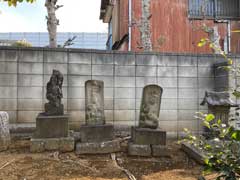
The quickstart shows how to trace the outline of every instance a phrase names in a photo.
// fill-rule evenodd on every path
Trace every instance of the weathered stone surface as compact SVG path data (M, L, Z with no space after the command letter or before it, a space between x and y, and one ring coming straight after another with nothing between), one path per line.
M49 101L49 102L45 104L45 111L43 114L47 116L56 115L63 115L64 113L64 108L62 103L61 105L61 100L63 97L62 88L63 80L63 76L60 71L57 70L53 70L52 75L49 82L47 84L47 90L46 97Z
M1 112L0 110L0 151L2 151L8 149L9 146L11 141L9 127L9 116L7 112Z
M47 139L44 140L45 147L44 145L45 149L45 150L49 151L58 150L60 147L60 139L58 138L49 138Z
M113 125L109 125L105 124L106 125L84 125L80 127L80 134L81 142L100 142L109 141L113 140L114 136L114 129Z
M165 146L163 145L154 145L150 146L152 147L152 156L162 157L171 156L169 149Z
M41 139L31 139L30 146L30 152L38 153L46 151L45 150L45 142Z
M201 164L205 164L204 163L205 156L203 152L201 152L197 149L188 143L182 143L181 145L181 149L188 154L188 155L199 163Z
M76 146L76 154L105 154L110 153L117 152L121 150L120 141L116 140L112 140L114 141L99 142L85 143L77 143Z
M56 138L67 137L68 135L68 121L69 115L55 116L46 116L39 114L37 118L36 119L36 131L34 137L37 138Z
M140 110L140 114L139 127L143 128L147 128L156 129L158 126L159 122L159 115L161 100L162 93L163 91L161 87L157 85L149 85L144 87L143 92L141 106Z
M131 133L132 141L134 144L145 145L166 145L166 132L158 129L141 128L133 127L132 126Z
M130 143L128 145L128 154L132 156L151 156L151 149L150 145L142 145Z
M85 91L86 101L85 99L86 105L86 124L89 125L100 125L105 124L104 105L104 90L103 92L104 85L103 81L94 80L90 80L85 82Z
M74 150L74 138L72 137L67 137L65 138L46 138L38 139L32 138L31 141L30 147L30 151L34 153L48 151L56 151L65 152L69 152Z
M60 141L59 147L60 145L59 150L62 152L70 152L74 150L75 145L75 141L73 137L69 137L67 138L62 138L58 141Z

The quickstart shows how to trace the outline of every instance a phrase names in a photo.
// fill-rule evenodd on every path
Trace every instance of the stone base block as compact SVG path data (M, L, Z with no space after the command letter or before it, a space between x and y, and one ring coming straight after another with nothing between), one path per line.
M160 145L142 145L130 143L128 145L128 155L133 156L143 156L148 157L152 156L159 157L163 157L170 156L170 154L169 150L166 146Z
M129 143L128 148L128 154L131 156L147 156L147 157L151 156L151 149L150 145L141 145L137 144Z
M167 157L171 156L169 149L165 146L161 145L153 145L151 146L152 152L152 156L161 157Z
M55 116L45 116L41 114L40 113L36 119L36 131L34 135L34 138L40 139L43 138L57 138L68 137L68 123L69 115Z
M82 143L89 142L101 142L110 141L114 139L114 129L113 125L109 125L105 124L106 125L84 125L80 127L80 135L81 141Z
M112 140L114 141L97 142L85 143L80 142L76 144L76 154L105 154L110 153L117 152L121 151L120 141L116 140Z
M39 139L32 138L31 141L30 148L30 152L35 152L33 153L48 151L55 151L66 152L70 152L74 150L74 145L75 145L73 137L65 137L63 138L45 138Z
M61 103L59 107L57 107L49 103L45 103L45 110L44 115L63 115L64 113L64 105L62 104Z
M131 135L133 144L144 145L166 145L166 132L158 129L140 128L136 127L132 127L131 131Z

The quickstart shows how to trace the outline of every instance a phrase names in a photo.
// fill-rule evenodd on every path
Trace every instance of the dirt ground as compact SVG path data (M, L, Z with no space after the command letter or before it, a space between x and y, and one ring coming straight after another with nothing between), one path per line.
M89 156L84 155L78 156L73 153L66 153L50 152L34 154L29 152L29 140L16 140L12 142L10 150L0 153L0 180L128 180L127 175L120 169L116 166L110 155L93 155ZM201 173L201 167L192 160L187 157L184 152L180 151L180 146L175 142L171 142L169 146L171 150L172 157L153 158L129 157L124 153L116 153L118 164L122 167L130 171L135 176L137 180L195 180Z

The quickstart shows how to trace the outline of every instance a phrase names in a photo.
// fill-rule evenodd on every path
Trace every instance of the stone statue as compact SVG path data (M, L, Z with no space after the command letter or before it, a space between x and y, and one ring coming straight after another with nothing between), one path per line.
M144 86L143 93L142 101L141 105L140 114L139 127L142 128L147 128L156 129L158 128L159 120L159 113L160 109L161 97L163 91L161 87L157 85L149 85L145 87Z
M7 112L0 111L0 151L7 150L10 144L11 140L10 136L9 123L9 116Z
M61 105L61 99L63 98L62 89L63 80L63 76L60 71L56 70L53 70L52 75L49 82L47 84L47 88L46 97L49 101L49 102L45 104L45 112L42 114L47 115L63 115L64 113L64 107L62 103Z
M103 86L104 86L102 81L92 80L88 80L90 81L87 81L85 86L86 96L86 124L89 125L101 125L105 124L104 107L104 103Z

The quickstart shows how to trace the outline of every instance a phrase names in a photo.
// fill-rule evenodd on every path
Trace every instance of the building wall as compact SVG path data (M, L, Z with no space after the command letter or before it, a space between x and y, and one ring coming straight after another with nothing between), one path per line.
M212 20L190 20L188 17L188 0L167 0L163 1L157 0L151 0L151 10L152 16L150 20L152 33L152 39L153 47L154 51L165 52L173 52L204 53L210 53L211 49L208 46L200 48L197 45L201 38L208 37L208 34L204 32L200 29L204 23L210 27L217 26L221 37L222 42L227 34L227 23L216 23ZM137 51L142 51L141 45L140 34L138 25L141 19L141 0L132 0L132 18L133 22L132 27L132 50ZM127 14L128 6L128 1L120 1L122 7L119 15L120 17L120 24L119 28L120 34L120 39L124 34L128 33L128 12ZM240 53L240 43L239 41L240 37L240 33L231 33L231 47L232 53ZM238 21L231 21L231 29L235 30L240 28Z
M70 49L21 48L2 48L0 50L0 111L7 111L10 116L10 124L34 125L37 114L43 111L44 104L46 101L45 95L46 91L46 85L49 80L53 69L58 69L64 74L63 95L63 101L66 113L70 113L70 128L77 129L85 120L85 94L84 85L85 81L92 79L104 81L105 108L105 112L107 123L112 123L117 127L119 126L130 127L138 124L139 113L142 90L145 85L152 84L159 84L163 89L163 91L160 114L160 128L167 130L169 135L178 135L184 127L197 131L201 130L201 125L199 121L194 118L195 112L201 111L206 112L207 108L199 105L203 98L205 90L214 90L214 75L211 65L222 58L209 55L173 54L151 53L130 53L106 51Z

